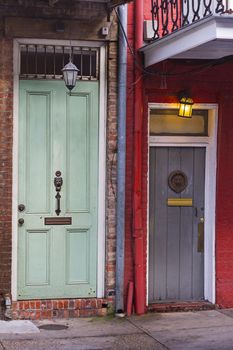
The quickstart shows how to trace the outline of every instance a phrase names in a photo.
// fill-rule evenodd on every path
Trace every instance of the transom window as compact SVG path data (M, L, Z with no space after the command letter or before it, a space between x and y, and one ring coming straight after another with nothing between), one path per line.
M186 118L178 117L178 109L151 109L150 114L150 136L164 136L168 135L173 136L185 135L190 136L208 136L208 110L200 110L194 109L192 114L192 118Z
M77 67L79 69L78 78L82 80L99 80L99 52L98 48L94 48L75 46L70 46L36 45L29 44L27 45L20 45L20 79L62 79L62 69L69 61L69 57L71 52L72 61Z

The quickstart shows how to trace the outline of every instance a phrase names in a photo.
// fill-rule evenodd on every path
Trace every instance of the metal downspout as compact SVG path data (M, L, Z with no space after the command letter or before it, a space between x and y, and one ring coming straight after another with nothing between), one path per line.
M123 5L118 8L119 19L122 25L119 25L118 56L118 124L117 169L117 207L116 230L116 303L116 312L123 312L124 308L124 269L125 247L125 171L126 149L126 98L127 70L127 44L122 29L127 33L127 5Z

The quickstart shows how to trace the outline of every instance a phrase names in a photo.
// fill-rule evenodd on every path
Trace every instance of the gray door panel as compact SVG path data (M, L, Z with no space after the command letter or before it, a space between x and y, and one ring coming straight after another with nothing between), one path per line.
M204 298L204 253L198 250L198 225L200 218L204 216L204 194L205 172L205 148L177 147L152 147L150 151L150 189L149 228L150 232L149 243L149 302L161 300L199 300ZM181 193L177 193L168 186L168 178L170 173L176 170L181 170L186 174L188 181L187 187ZM172 207L167 205L167 198L193 198L193 205L189 207Z

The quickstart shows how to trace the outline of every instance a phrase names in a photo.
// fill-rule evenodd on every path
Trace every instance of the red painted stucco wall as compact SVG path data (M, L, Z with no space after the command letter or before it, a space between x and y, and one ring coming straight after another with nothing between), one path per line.
M216 211L216 303L221 307L233 307L233 58L225 62L219 62L215 65L206 66L206 61L196 61L172 60L161 63L147 69L150 73L142 72L144 100L144 113L142 157L143 180L142 193L143 227L144 255L144 272L146 277L147 251L147 193L148 151L148 102L177 102L177 93L182 90L188 90L196 103L215 103L219 105L218 126L217 172ZM132 205L133 151L134 101L134 88L137 83L134 79L133 71L134 59L128 50L128 86L127 109L127 145L126 168L126 238L125 245L126 249L125 260L125 294L126 296L128 283L133 277ZM129 42L133 47L133 5L129 4L128 31ZM145 18L150 19L150 1L145 0ZM166 89L162 88L162 82L161 73L166 74Z

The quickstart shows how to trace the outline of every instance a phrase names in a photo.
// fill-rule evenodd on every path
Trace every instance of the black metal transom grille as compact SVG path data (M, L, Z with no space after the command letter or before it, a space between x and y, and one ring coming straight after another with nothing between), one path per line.
M75 46L65 46L43 45L35 45L29 44L27 45L20 45L20 79L62 79L62 68L69 62L70 52L71 54L72 62L76 65L79 70L78 75L78 79L85 80L99 80L99 48L94 48Z

